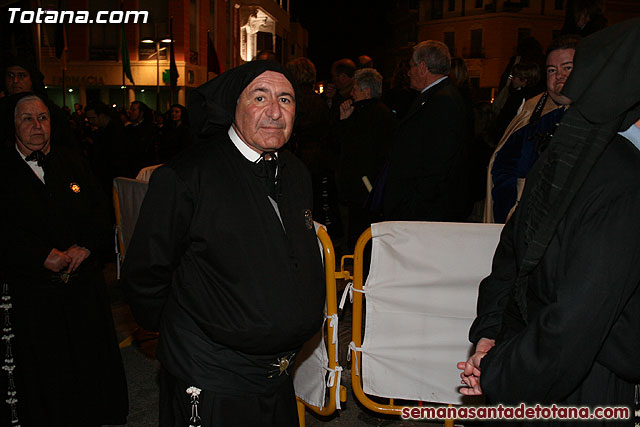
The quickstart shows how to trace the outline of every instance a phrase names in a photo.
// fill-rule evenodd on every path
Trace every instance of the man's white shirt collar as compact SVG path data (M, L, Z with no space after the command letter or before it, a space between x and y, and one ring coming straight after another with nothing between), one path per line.
M239 136L232 125L229 129L228 134L231 140L239 151L241 152L246 159L252 162L256 162L261 158L260 154L255 151L248 146Z
M447 78L448 78L448 76L444 76L437 80L432 83L426 87L420 92L423 93L432 87L436 85Z
M251 162L256 163L263 159L261 155L255 151L248 147L248 145L243 141L240 138L232 125L229 129L228 134L229 137L236 147L245 158ZM278 217L284 230L284 227L277 203L269 195L268 198ZM276 176L278 176L278 171L276 171Z
M634 124L632 124L627 130L623 132L619 132L619 134L627 139L631 142L640 150L640 128L638 127Z

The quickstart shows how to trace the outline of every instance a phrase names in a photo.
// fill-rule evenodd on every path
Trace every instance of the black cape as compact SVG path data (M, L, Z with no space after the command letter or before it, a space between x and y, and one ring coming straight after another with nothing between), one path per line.
M9 287L12 298L12 321L15 331L15 341L13 348L19 419L23 426L79 426L125 423L128 411L128 402L125 376L112 319L109 299L102 272L101 258L111 241L111 232L104 197L84 160L64 147L52 147L45 161L45 186L13 147L0 156L0 191L2 236L0 270ZM92 253L81 265L69 283L63 283L58 276L42 266L52 247L63 251L74 244L88 248ZM3 399L1 417L7 416Z

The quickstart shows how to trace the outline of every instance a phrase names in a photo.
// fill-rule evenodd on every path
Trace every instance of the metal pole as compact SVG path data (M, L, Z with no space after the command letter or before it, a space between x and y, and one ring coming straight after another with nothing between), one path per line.
M66 94L65 75L65 69L63 65L62 70L62 99L63 107L66 106Z
M157 69L157 80L156 101L156 111L160 112L159 111L160 105L160 86L159 83L160 77L159 69L160 71L159 62L159 48L160 44L159 40L156 40L156 47Z
M123 107L126 111L127 106L126 99L126 95L125 78L124 65L122 68L122 97Z

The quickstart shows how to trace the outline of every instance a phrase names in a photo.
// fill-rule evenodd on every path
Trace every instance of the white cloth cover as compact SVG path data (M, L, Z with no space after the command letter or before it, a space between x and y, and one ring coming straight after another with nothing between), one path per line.
M293 375L294 388L297 397L314 406L321 407L325 407L326 385L326 378L328 363L328 357L326 347L324 340L324 327L310 340L306 342L297 357L295 369Z
M139 171L136 177L136 180L147 182L149 182L150 178L152 174L158 167L162 166L162 164L156 164L158 165L154 165L143 168Z
M468 330L476 315L476 305L479 282L489 274L493 255L497 246L502 225L486 224L387 222L372 225L373 246L370 272L365 286L366 312L365 336L362 347L362 367L363 389L365 393L382 397L456 404L462 403L462 397L459 393L460 381L456 363L467 359L471 349L468 339Z
M118 194L120 210L120 218L121 218L119 230L120 235L123 242L122 259L123 260L135 227L142 202L146 194L148 186L147 182L121 177L117 177L113 179L113 184Z

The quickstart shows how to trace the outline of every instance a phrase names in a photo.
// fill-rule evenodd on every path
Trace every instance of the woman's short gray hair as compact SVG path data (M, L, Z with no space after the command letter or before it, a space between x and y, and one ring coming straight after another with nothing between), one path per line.
M370 91L371 98L380 98L382 94L382 83L383 79L379 72L372 68L362 68L364 69L357 70L354 75L354 83L362 90L369 87Z
M35 94L33 94L25 96L17 101L14 110L14 122L16 122L18 118L17 115L18 107L23 103L28 101L37 100L43 103L47 109L47 112L49 112L49 108L41 97Z

